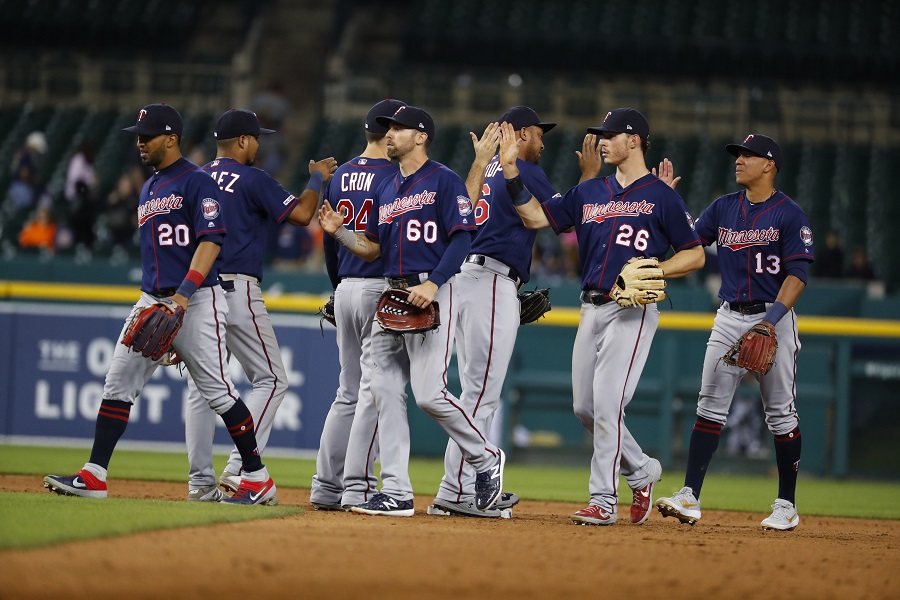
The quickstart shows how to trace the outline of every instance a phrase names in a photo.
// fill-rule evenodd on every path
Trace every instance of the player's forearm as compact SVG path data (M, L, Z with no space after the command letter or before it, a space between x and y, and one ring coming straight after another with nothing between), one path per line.
M776 301L782 303L790 311L803 292L806 284L796 276L788 275L782 285L777 296Z
M200 243L192 258L189 270L198 272L205 278L209 273L220 251L221 246L214 242L207 242L205 241Z
M515 172L515 176L509 177L504 166L504 172L507 190L510 197L526 228L531 229L549 228L550 224L539 202L524 185L519 176L519 172L517 168L509 170Z
M671 279L683 277L702 268L705 263L705 253L702 246L696 246L691 248L677 252L668 260L661 262L658 266L663 270L665 279Z
M474 205L478 203L484 182L486 169L490 161L483 162L476 158L471 167L465 183L470 199Z
M356 233L344 227L340 227L334 235L337 241L351 252L368 262L372 262L380 256L380 245L366 238L364 234Z
M300 226L307 226L318 209L319 199L319 194L316 190L306 189L301 195L297 204L288 216L287 220L291 225Z

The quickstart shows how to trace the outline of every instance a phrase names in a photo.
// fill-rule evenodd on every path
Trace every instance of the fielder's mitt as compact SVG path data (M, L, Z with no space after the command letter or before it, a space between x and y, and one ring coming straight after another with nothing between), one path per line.
M328 322L332 325L336 327L335 308L335 303L334 294L332 294L329 299L328 302L321 307L319 312L322 319Z
M174 301L164 299L153 305L143 308L130 323L123 338L121 343L155 361L159 360L171 349L172 343L183 323L185 311Z
M625 264L617 278L615 285L609 294L621 307L639 307L647 304L659 302L667 298L664 290L666 283L663 277L664 273L658 266L658 260L654 258L636 258Z
M520 324L525 324L533 322L539 319L547 312L551 310L551 306L549 298L550 288L543 288L530 291L525 291L518 294L518 298L520 303Z
M392 288L381 293L375 315L376 319L384 330L395 333L425 333L440 326L440 316L438 302L432 302L427 308L419 308L408 301L409 294L408 290Z
M774 363L778 344L773 325L758 323L752 327L739 338L729 349L723 357L724 362L731 366L736 366L765 375L769 372Z

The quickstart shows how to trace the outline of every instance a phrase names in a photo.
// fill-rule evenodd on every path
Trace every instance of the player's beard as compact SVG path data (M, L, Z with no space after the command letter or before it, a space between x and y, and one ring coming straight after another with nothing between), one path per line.
M156 167L164 160L166 152L165 144L162 144L154 150L147 149L147 158L142 160L142 163L147 166Z

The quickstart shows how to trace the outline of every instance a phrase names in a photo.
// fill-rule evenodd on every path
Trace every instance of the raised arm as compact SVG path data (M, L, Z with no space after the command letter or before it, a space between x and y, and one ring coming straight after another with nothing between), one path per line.
M602 157L599 150L599 141L596 135L587 133L583 141L582 151L575 151L578 160L579 168L582 174L579 183L589 180L598 176L602 166Z
M319 199L322 185L331 179L338 166L336 161L332 156L318 161L309 160L309 166L310 180L299 201L286 219L291 225L304 226L308 225L318 209Z
M465 183L472 204L476 206L480 198L485 176L485 170L496 152L500 137L499 123L490 123L486 128L480 140L474 132L469 132L473 143L475 156Z
M380 256L380 245L370 240L363 234L353 232L343 226L343 216L333 210L326 199L318 213L319 224L325 232L334 237L337 241L351 252L367 261L371 262Z
M508 190L516 209L527 229L538 229L550 226L539 201L526 189L519 176L519 172L516 162L518 155L518 147L519 141L511 124L506 122L501 125L500 159Z

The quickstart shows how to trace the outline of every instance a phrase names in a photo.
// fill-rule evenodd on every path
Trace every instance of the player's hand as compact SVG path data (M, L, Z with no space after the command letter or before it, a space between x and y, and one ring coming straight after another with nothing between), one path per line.
M500 127L498 123L494 122L487 125L486 129L480 139L474 132L469 132L472 140L475 153L475 162L486 166L497 151L498 146L500 139Z
M311 176L315 172L321 173L324 179L324 182L328 182L332 177L338 166L337 162L332 156L318 161L310 160L309 163L309 172Z
M339 213L334 211L326 199L317 214L318 221L322 229L333 237L339 229L343 226L343 216Z
M177 293L172 296L169 299L186 311L188 306L189 299L182 295ZM171 307L167 306L168 311L174 314L175 310Z
M597 177L602 166L602 156L599 150L599 142L598 138L595 134L587 133L583 141L582 151L575 151L577 156L579 168L582 174L581 181L585 181Z
M414 305L420 308L424 308L431 304L438 290L438 286L428 279L424 283L408 288L409 295L408 300Z
M505 122L500 125L501 134L500 145L500 162L506 179L512 179L520 174L516 162L519 152L519 147L520 141L517 135L516 131L510 123Z
M681 177L674 177L674 165L668 158L664 158L659 164L658 170L653 168L651 171L653 175L658 175L656 176L674 190L681 179Z

